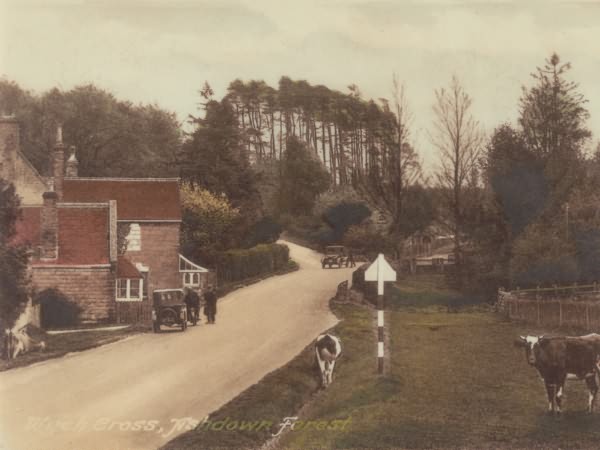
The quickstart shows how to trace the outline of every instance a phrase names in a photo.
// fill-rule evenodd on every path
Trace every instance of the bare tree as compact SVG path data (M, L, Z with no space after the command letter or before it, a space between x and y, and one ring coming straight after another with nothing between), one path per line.
M439 170L436 174L439 186L446 196L446 202L450 211L450 222L449 226L453 233L457 267L460 271L462 253L461 240L464 231L463 222L465 211L465 193L470 178L476 170L484 138L480 125L471 114L472 99L464 90L456 76L454 76L448 89L444 88L435 91L436 101L433 108L435 117L431 139L434 146L439 150L440 162Z
M392 93L393 97L391 103L386 99L381 99L381 110L369 109L373 113L381 114L379 132L380 146L375 146L373 141L367 144L372 150L374 158L369 164L368 174L358 186L361 191L369 197L370 201L380 209L388 213L392 221L390 231L394 234L405 235L403 216L403 208L406 198L407 188L418 182L422 177L421 164L417 153L410 142L410 127L413 117L408 105L403 84L399 80L395 73L393 77Z
M421 169L421 165L416 152L409 141L410 135L410 126L413 120L413 115L409 108L405 93L405 89L404 84L399 81L397 74L393 73L393 98L395 113L395 134L391 150L390 160L392 169L391 177L392 193L390 200L392 204L393 222L393 232L398 232L400 227L400 222L403 210L403 204L405 188L412 185L418 181L422 174Z

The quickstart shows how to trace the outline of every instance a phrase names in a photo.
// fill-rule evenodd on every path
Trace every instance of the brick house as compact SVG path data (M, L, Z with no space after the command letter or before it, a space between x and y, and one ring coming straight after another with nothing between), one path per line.
M29 245L32 250L30 266L33 285L38 292L48 288L57 288L81 308L80 320L84 322L106 322L140 320L149 320L150 300L155 289L176 288L188 286L201 290L207 283L207 270L184 258L179 252L181 216L178 179L84 178L78 177L76 156L73 150L66 163L62 133L59 127L52 159L52 176L45 179L38 174L18 148L19 127L17 121L4 119L0 123L0 161L3 169L2 176L13 182L22 200L22 217L18 223L15 243ZM26 167L26 176L19 176L12 161L20 161L20 167ZM136 310L136 319L119 314ZM28 183L32 178L37 182L33 187Z

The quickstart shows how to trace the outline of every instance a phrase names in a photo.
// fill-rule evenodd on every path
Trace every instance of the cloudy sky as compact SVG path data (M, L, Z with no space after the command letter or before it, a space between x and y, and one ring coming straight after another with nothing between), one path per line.
M446 85L455 73L474 99L473 112L489 133L501 121L515 121L521 86L530 83L530 73L554 51L574 66L570 76L589 100L590 123L596 139L600 138L600 1L434 1L300 0L296 1L226 0L36 0L0 0L0 74L19 83L22 87L40 92L56 85L65 89L91 82L114 93L117 97L143 103L154 102L177 113L181 121L196 110L198 90L206 79L220 98L231 79L262 79L275 87L281 74L344 91L349 84L357 84L366 98L390 97L392 75L395 71L405 84L414 119L413 132L418 147L429 165L436 159L426 134L431 124L434 89Z

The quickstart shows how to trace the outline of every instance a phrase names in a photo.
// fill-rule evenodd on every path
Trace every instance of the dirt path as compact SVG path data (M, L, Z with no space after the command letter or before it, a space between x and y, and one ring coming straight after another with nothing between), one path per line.
M144 334L96 349L0 374L0 447L13 450L56 449L154 449L186 430L173 425L188 423L185 418L201 419L273 370L285 363L299 352L320 332L334 325L337 321L327 308L327 301L334 293L338 283L350 277L351 269L322 270L317 253L289 242L292 257L300 264L300 271L270 279L232 293L220 300L216 326L203 324L182 333Z

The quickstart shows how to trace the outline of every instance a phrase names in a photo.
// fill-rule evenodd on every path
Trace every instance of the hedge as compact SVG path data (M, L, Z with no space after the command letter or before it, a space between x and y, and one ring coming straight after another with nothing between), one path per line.
M289 249L286 245L278 244L261 244L248 249L238 249L226 251L218 255L216 259L216 267L219 284L235 282L269 273L276 272L285 268L289 260Z

